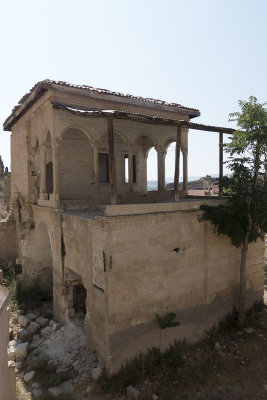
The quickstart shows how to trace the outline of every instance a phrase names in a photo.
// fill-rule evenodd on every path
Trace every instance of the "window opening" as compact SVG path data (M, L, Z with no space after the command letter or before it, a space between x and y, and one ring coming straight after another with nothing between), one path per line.
M128 170L129 166L129 157L128 155L124 155L124 182L127 183L129 182Z
M106 153L99 153L99 182L102 183L109 183L109 155Z

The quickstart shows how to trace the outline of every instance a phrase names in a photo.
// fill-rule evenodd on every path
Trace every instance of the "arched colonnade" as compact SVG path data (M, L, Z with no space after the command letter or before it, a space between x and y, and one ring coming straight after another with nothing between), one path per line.
M58 203L60 199L74 200L96 198L100 194L110 194L110 156L109 139L106 132L102 132L96 140L86 130L79 127L72 126L64 129L59 137L52 137L48 129L42 137L36 139L33 149L33 159L35 164L37 198L44 200L53 200ZM116 170L116 183L118 195L122 195L126 192L147 193L147 159L150 149L154 147L157 154L157 165L158 191L163 192L165 188L165 161L167 150L170 144L175 141L175 137L170 137L164 142L159 144L156 138L150 133L137 135L129 139L126 134L115 129L113 134L114 144L114 154ZM187 190L187 145L180 148L183 155L183 174L184 190Z

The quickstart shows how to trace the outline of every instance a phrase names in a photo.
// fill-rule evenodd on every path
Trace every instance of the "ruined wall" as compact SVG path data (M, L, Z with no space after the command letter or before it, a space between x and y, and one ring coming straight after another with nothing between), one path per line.
M105 284L104 270L105 256L107 237L107 233L104 229L103 223L91 220L87 218L81 218L74 216L63 215L63 232L65 251L64 267L70 269L81 276L83 285L87 291L86 307L87 313L85 320L85 325L88 335L89 345L100 355L103 360L107 360L108 355L107 350L108 343L106 333L106 301Z
M238 303L238 292L240 251L232 246L227 238L222 236L218 237L209 223L199 223L198 218L197 204L183 203L179 212L179 204L165 204L161 206L176 210L160 213L160 205L155 205L156 214L152 214L154 205L150 204L150 210L145 205L131 206L114 206L115 212L124 214L126 210L134 215L108 217L104 224L109 232L108 249L108 258L112 257L112 267L108 266L106 274L106 294L108 301L108 333L111 358L109 368L114 371L128 358L140 351L159 345L159 327L155 320L155 314L164 315L170 312L176 313L176 320L181 322L180 327L166 329L162 332L161 347L164 348L176 339L186 339L192 343L204 337L204 332L215 324ZM251 306L255 301L263 299L263 241L250 246L247 268L247 307Z
M17 258L18 251L17 250L17 243L16 226L16 222L13 220L9 220L5 221L0 221L0 263L6 262L13 261Z
M13 366L8 367L8 360L7 351L9 340L9 310L7 309L9 294L8 290L0 284L0 340L0 396L0 400L15 400L16 396L16 392L15 385L16 387L15 376L15 367Z
M0 176L0 221L2 217L4 219L7 215L9 210L11 193L11 174L9 173L5 173L1 175Z

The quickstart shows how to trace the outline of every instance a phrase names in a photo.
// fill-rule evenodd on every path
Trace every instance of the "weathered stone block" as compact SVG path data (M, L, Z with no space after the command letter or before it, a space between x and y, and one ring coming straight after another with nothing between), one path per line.
M29 339L31 335L30 334L27 330L23 328L24 329L22 329L17 332L17 336L20 340L21 338L21 342L25 342Z
M23 378L25 383L27 384L31 383L35 376L35 371L31 371L27 372L24 376L24 378Z
M24 328L26 328L28 325L30 321L30 319L23 315L20 315L18 321L20 325Z
M16 357L16 361L19 361L27 357L28 351L28 349L29 343L27 342L19 344L15 347Z
M36 334L39 330L40 332L41 326L39 324L33 321L31 321L27 329L27 331L31 334L29 335L33 335Z
M42 328L43 326L43 328L47 326L48 324L49 326L49 320L46 318L42 317L38 317L35 322L41 325Z

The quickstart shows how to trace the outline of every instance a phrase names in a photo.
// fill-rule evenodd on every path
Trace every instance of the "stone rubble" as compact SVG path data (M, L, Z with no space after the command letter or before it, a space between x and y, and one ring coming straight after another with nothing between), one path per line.
M81 321L69 322L64 325L52 319L50 320L36 313L26 313L28 314L19 316L19 324L22 328L17 331L17 339L10 340L8 352L9 360L14 364L18 375L30 389L31 393L31 398L36 399L43 398L46 392L55 397L61 395L70 396L82 384L86 384L86 397L91 389L89 383L90 379L97 380L101 375L103 371L102 365L97 360L97 356L87 347L87 337L83 328ZM72 371L75 375L70 379L56 386L50 387L44 387L38 383L38 374L34 371L23 370L31 360L38 360L38 356L41 360L48 359L47 363L56 367L56 374Z
M16 357L16 361L18 361L22 360L27 357L28 351L28 349L29 343L27 342L19 344L15 347Z
M27 384L31 383L35 376L35 372L34 371L29 371L31 372L27 372L25 375L24 373L24 378L23 378L25 383Z
M137 400L139 397L141 393L140 391L131 385L130 385L128 386L127 387L127 395L129 399Z

